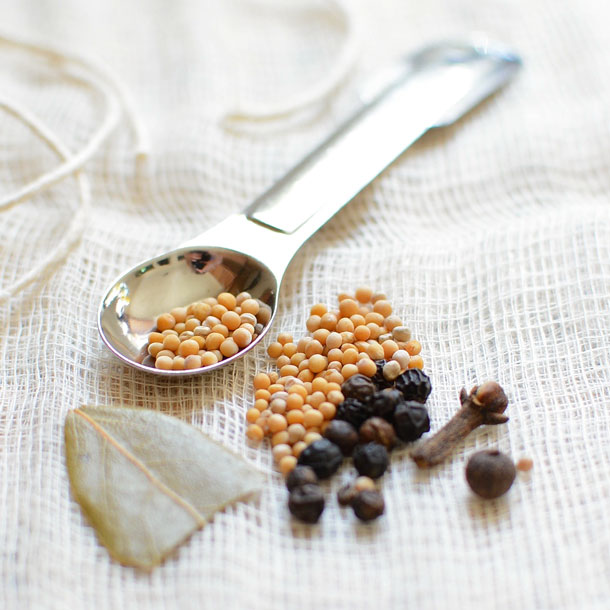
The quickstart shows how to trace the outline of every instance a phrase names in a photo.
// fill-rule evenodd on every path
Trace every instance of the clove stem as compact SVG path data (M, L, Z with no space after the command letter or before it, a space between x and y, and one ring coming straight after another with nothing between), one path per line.
M420 468L427 468L438 464L445 460L453 451L458 444L465 439L468 434L481 425L495 425L507 422L509 418L503 414L508 404L508 400L501 386L495 382L489 381L480 386L475 386L469 394L463 388L460 395L462 406L449 422L434 435L423 442L410 454L412 458Z

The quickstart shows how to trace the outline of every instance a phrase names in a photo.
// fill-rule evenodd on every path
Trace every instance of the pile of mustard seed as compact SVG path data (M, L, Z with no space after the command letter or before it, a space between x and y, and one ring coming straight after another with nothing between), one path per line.
M353 295L343 293L338 296L338 307L330 310L324 303L312 306L306 325L309 334L295 342L292 336L281 332L275 341L268 346L267 352L276 362L279 372L260 373L254 376L255 402L246 415L248 425L246 433L250 440L259 441L270 436L274 458L281 472L286 476L295 466L299 455L309 444L321 438L328 424L335 416L337 406L345 400L341 388L345 380L358 373L371 378L378 374L377 362L384 361L383 376L387 379L394 379L408 368L423 368L420 342L411 338L411 332L392 311L392 306L383 293L374 294L369 287L359 287Z
M207 298L184 307L173 308L169 313L162 313L156 320L156 328L148 337L148 353L154 360L154 366L159 369L168 370L178 370L193 369L212 365L237 353L251 343L262 331L271 318L271 310L269 306L254 298L247 292L242 292L236 296L226 291L215 297Z

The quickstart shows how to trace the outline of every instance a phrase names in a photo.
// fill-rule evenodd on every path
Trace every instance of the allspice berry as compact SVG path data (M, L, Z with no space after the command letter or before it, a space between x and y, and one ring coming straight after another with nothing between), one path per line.
M359 433L360 442L363 443L375 442L384 445L389 452L396 445L396 434L392 424L380 417L371 417L364 422L360 428Z
M504 494L511 486L516 476L516 468L511 458L496 449L488 449L477 452L470 457L466 466L466 478L469 485L476 494L485 499L494 499Z
M356 516L363 521L371 521L382 515L385 509L385 505L383 497L378 490L363 490L358 493L351 503L353 509Z

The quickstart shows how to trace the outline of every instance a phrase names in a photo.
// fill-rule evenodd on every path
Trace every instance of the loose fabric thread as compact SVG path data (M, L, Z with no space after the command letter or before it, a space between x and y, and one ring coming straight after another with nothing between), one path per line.
M14 192L0 199L0 211L5 211L41 192L75 172L80 195L80 203L64 237L41 263L29 271L19 280L0 290L0 302L13 296L65 257L80 240L84 232L86 212L90 206L90 194L87 180L81 171L85 163L94 156L118 124L123 109L134 132L137 158L141 159L148 154L148 145L141 125L125 90L107 70L79 57L31 42L19 39L0 33L0 43L19 48L44 57L60 65L66 63L81 67L87 72L87 76L71 76L102 95L106 112L101 123L81 150L73 154L43 122L27 110L23 105L0 97L0 107L22 122L57 154L61 160L60 164Z

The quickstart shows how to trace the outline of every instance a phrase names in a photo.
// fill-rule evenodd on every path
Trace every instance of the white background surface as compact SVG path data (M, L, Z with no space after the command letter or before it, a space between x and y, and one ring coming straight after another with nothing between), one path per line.
M2 4L2 33L60 47L79 57L103 63L128 94L150 144L150 157L137 167L132 129L126 115L86 167L92 201L83 238L64 260L0 308L0 605L4 608L248 608L589 609L608 608L610 583L610 308L610 51L607 4L593 0L433 1L354 0L345 4L360 27L355 64L327 101L276 120L227 124L222 118L236 108L279 106L316 87L346 47L346 22L329 2L269 3L231 0L223 2L41 2L18 0ZM383 482L387 514L374 525L363 526L331 499L350 467L326 485L330 500L318 527L292 523L286 508L286 491L267 450L244 442L245 411L252 401L251 376L271 366L263 349L212 375L171 382L126 369L102 346L96 331L96 309L108 283L124 268L179 243L244 206L329 132L356 102L359 82L378 67L425 42L481 30L521 51L525 68L512 84L453 128L426 136L319 232L294 259L284 283L275 328L302 336L309 306L365 283L385 292L424 347L423 357L434 388L429 405L434 430L456 410L459 389L492 377L501 382L510 398L509 425L475 432L447 465L419 474L404 449L395 454ZM160 410L190 422L242 455L268 476L261 502L240 505L222 514L149 575L112 562L69 493L63 446L65 412L84 403L139 406ZM101 95L67 78L72 68L0 42L0 90L40 117L73 152L80 149L103 119ZM57 244L80 203L76 181L70 178L1 214L0 281L4 290ZM58 159L14 117L0 111L0 191L4 196L53 167ZM519 477L506 497L491 503L474 499L463 480L465 458L476 449L490 446L535 460L531 477Z

